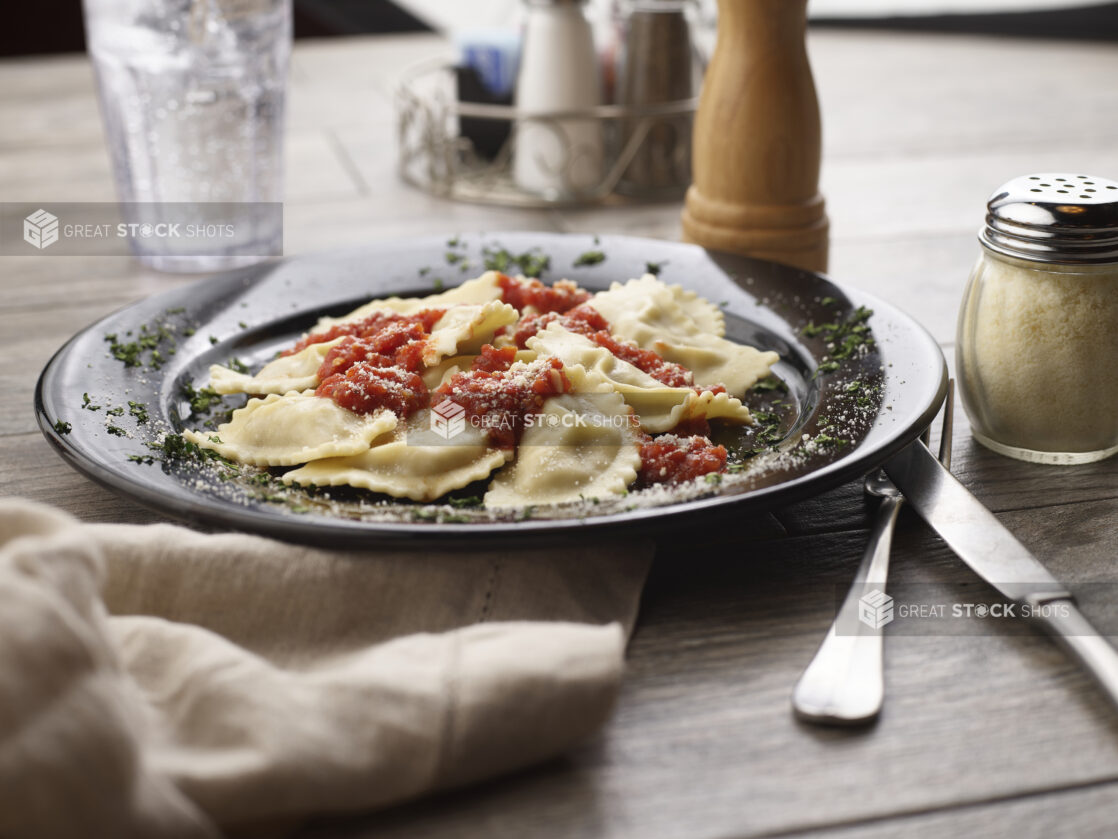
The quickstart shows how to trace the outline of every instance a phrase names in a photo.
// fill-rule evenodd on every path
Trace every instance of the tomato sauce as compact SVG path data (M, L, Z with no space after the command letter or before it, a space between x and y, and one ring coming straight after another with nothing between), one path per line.
M310 334L302 338L291 348L283 352L284 356L291 355L314 344L327 342L343 336L351 336L361 338L367 338L375 336L388 326L396 324L418 324L428 334L445 313L446 309L426 309L411 315L404 315L386 311L376 312L365 318L350 322L338 323L323 332Z
M343 336L342 342L329 350L318 370L319 385L315 395L332 399L342 407L363 415L387 407L403 419L429 404L429 392L418 373L423 367L423 356L430 330L446 311L439 309L430 309L408 316L380 311L362 320L336 325L326 332L308 336L300 341L292 352L306 346Z
M527 340L546 328L551 323L556 322L569 331L589 336L598 331L609 329L609 323L591 306L580 305L565 313L551 312L523 317L512 337L518 347L525 348Z
M337 373L344 373L356 363L363 362L376 367L398 366L411 372L417 372L422 365L422 353L426 346L427 333L420 324L392 323L371 337L361 338L347 336L336 346L329 350L318 370L319 381Z
M569 310L590 298L590 293L578 288L576 284L568 280L559 280L550 287L535 279L518 279L502 274L498 278L497 283L502 291L502 300L520 311L532 305L539 313L557 312L561 313Z
M571 385L558 359L546 357L514 369L492 370L483 369L490 363L484 361L480 367L457 374L437 389L436 394L448 396L456 403L464 407L472 422L485 429L492 444L502 448L514 447L522 431L525 414L540 412L545 401L552 396L570 391Z
M403 419L429 403L429 393L421 377L415 373L395 366L381 367L362 361L352 365L343 373L336 373L323 380L315 392L317 396L329 398L336 402L339 406L360 414L370 414L382 408L390 409Z
M489 373L499 373L506 372L516 359L517 348L511 346L498 349L486 343L481 349L481 353L473 360L471 371L479 371Z
M725 468L728 454L724 446L714 446L706 436L681 437L671 433L656 438L646 437L639 446L642 463L638 478L640 485L649 486L656 484L678 484L703 475L720 472Z

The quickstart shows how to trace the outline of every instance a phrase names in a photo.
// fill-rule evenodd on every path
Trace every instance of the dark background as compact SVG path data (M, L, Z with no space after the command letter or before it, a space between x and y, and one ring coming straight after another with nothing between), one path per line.
M820 28L830 27L1000 34L1009 36L1101 41L1118 41L1118 1L1060 10L990 15L986 14L870 19L812 19L811 26ZM11 56L85 51L80 0L35 0L24 2L9 1L4 11L4 24L0 29L0 56ZM342 36L360 34L424 31L428 29L423 23L388 0L294 0L295 38Z

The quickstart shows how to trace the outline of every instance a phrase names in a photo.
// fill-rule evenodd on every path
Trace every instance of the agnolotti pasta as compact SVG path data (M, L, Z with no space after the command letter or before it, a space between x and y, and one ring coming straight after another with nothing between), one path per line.
M278 358L268 363L255 375L240 373L219 365L210 366L211 386L217 393L225 395L241 393L258 395L279 394L316 388L319 383L318 370L330 350L344 339L338 338L331 341L313 344L294 354Z
M461 433L451 441L422 433L430 427L430 411L421 411L409 423L358 455L317 460L282 476L284 483L320 486L346 485L422 502L428 502L489 476L491 472L513 456L513 452L489 446L484 432L467 424Z
M692 480L724 469L728 452L710 441L711 423L744 425L754 422L741 397L777 361L777 355L727 341L722 310L694 293L647 275L592 296L569 281L552 286L513 280L493 272L428 297L373 300L338 320L325 319L290 352L249 375L214 365L210 385L221 394L256 394L214 433L186 431L187 439L226 458L261 467L288 467L281 481L294 486L347 486L426 504L477 482L489 481L482 503L495 510L602 499L656 483ZM319 372L329 357L331 373L320 382ZM312 343L348 331L356 335Z
M229 459L260 466L286 466L325 458L357 454L368 449L372 441L397 425L397 417L386 408L364 416L345 409L328 399L317 397L308 392L291 392L283 395L273 394L263 399L252 399L243 407L234 411L230 421L219 426L216 433L185 431L183 437L203 448L210 449Z
M614 283L608 291L595 294L587 303L608 321L614 335L636 342L643 349L652 350L667 360L682 365L693 372L695 384L702 386L723 385L732 396L740 397L761 378L765 377L779 358L775 352L764 352L731 341L703 329L692 314L710 323L710 311L694 301L683 299L651 275L624 284Z
M524 505L555 504L620 494L636 479L641 458L631 410L617 393L600 392L596 393L569 393L547 399L539 420L524 431L515 460L498 472L484 498L484 505L495 508L519 507Z

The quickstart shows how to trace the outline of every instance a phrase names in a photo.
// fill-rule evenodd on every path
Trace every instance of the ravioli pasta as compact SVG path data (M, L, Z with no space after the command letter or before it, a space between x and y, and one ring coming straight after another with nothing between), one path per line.
M217 393L224 395L242 393L262 395L267 394L281 394L315 388L319 383L318 370L330 350L344 339L338 338L331 341L311 345L292 355L278 358L267 364L256 374L252 376L218 365L210 366L211 386Z
M286 466L330 457L353 455L368 449L373 440L396 426L397 418L392 412L384 409L365 415L355 413L310 393L291 392L283 395L273 394L263 399L251 399L244 407L234 411L230 421L219 426L214 434L186 430L184 437L203 448L211 449L226 458L258 466Z
M633 341L643 349L654 351L667 360L682 365L693 372L695 384L702 386L723 385L732 396L741 397L757 381L768 374L770 368L779 358L775 352L763 352L731 341L700 326L701 321L724 330L721 312L714 321L707 301L698 302L701 298L689 299L683 294L678 294L651 275L624 284L614 283L608 291L595 294L587 303L608 321L614 335Z
M632 429L632 413L619 394L607 393L570 393L548 399L537 423L524 432L516 459L495 476L484 499L486 506L496 508L518 507L525 505L555 504L623 493L636 478L641 462L638 441Z
M425 504L486 480L482 503L495 511L613 497L654 481L695 479L725 466L727 452L709 440L711 424L747 425L754 420L741 398L779 357L726 340L724 316L717 306L683 287L666 285L650 274L592 295L567 282L551 288L490 271L455 288L425 297L374 299L339 319L321 319L292 352L268 362L252 375L216 365L210 368L211 386L221 394L245 393L253 397L214 432L186 431L185 438L228 459L266 468L287 467L280 477L288 485L325 487L346 486ZM332 375L320 382L318 373L329 354ZM692 468L663 477L681 462ZM358 333L359 340L333 336Z
M424 364L429 367L438 364L444 357L462 354L477 353L485 343L490 343L498 329L515 323L520 315L515 308L499 301L491 301L484 304L465 304L449 309L435 325L423 353Z
M582 335L570 332L557 323L552 324L529 340L526 344L539 356L555 356L568 365L579 365L599 376L635 410L642 428L651 433L670 431L685 419L722 418L740 423L752 422L748 409L736 398L704 391L700 393L687 387L669 388L645 372Z
M482 304L501 299L501 290L498 284L499 272L490 271L477 278L469 280L454 288L443 292L423 297L392 297L370 301L340 318L321 318L310 332L315 333L324 332L331 327L346 322L358 321L378 312L390 312L407 315L426 309L448 308L468 304Z
M428 502L489 476L491 472L512 457L512 451L498 449L488 445L485 433L470 427L452 441L432 439L425 444L423 432L429 428L429 411L423 411L413 417L406 427L398 428L394 434L374 442L370 448L358 455L317 460L281 476L284 482L303 485L330 486L348 485L415 501Z

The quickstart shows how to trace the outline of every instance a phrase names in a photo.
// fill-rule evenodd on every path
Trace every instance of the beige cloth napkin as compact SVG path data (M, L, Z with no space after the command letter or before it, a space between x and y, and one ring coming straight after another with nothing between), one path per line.
M206 535L173 526L90 525L41 505L9 498L0 502L0 833L6 839L69 837L211 837L232 826L323 812L373 808L505 772L560 753L596 730L610 713L620 679L625 638L632 627L652 548L645 542L482 553L434 553L390 547L360 555L326 552L239 534Z

